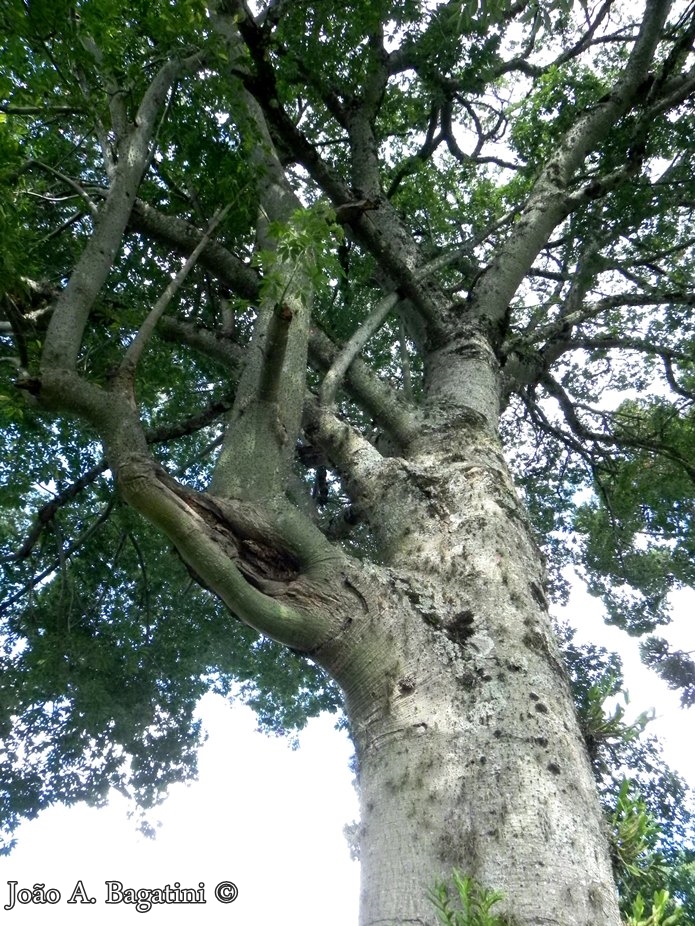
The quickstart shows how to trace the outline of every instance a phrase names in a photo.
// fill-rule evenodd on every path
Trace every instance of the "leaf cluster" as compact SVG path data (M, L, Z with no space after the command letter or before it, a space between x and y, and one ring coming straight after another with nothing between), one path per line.
M454 868L452 872L452 880L455 893L452 898L452 890L446 882L438 881L428 892L428 896L434 908L441 926L504 926L510 922L506 917L493 912L493 908L504 898L500 892L485 888L471 877Z

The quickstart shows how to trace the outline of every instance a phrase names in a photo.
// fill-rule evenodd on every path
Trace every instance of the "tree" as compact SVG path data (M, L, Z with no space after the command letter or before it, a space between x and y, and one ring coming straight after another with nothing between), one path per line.
M56 799L101 798L113 784L147 802L194 765L193 705L201 691L240 679L270 725L291 725L318 708L342 706L355 743L361 799L362 924L430 923L429 887L455 869L503 897L496 910L516 923L618 924L619 914L604 821L548 608L548 591L562 595L562 569L574 562L607 602L611 619L642 635L667 619L667 591L692 581L693 451L693 116L695 7L684 2L404 0L271 0L258 9L243 0L11 2L3 7L2 146L2 369L6 378L3 519L7 556L3 707L8 823ZM652 640L648 653L687 685L693 661Z

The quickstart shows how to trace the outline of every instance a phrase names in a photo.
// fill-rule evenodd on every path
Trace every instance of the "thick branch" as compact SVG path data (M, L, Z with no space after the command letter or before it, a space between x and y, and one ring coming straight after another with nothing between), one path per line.
M140 200L136 200L130 217L129 227L165 244L172 246L181 254L190 254L192 249L201 241L202 232L194 226L182 219L172 215L166 215ZM237 294L245 299L257 300L259 291L259 280L258 273L234 255L218 241L210 241L200 258L200 264L211 271Z
M136 194L150 155L150 145L157 117L172 83L183 67L191 68L201 61L202 55L195 55L185 61L170 60L161 68L144 95L136 116L135 125L121 147L120 156L104 207L85 249L77 263L68 283L56 302L47 334L42 361L43 368L74 369L82 342L84 330L90 311L112 267L120 246Z
M274 590L275 598L263 592L251 581L258 567L252 564L265 556L277 557L277 552L250 547L245 551L250 561L243 567L240 542L221 508L217 508L215 501L179 487L148 458L134 454L121 461L118 470L118 484L124 498L170 539L182 557L204 586L210 589L243 621L261 632L292 648L308 652L318 648L340 630L340 620L319 594L311 581L303 578L289 562L287 580L266 583L256 575L255 584Z
M393 389L375 375L368 366L358 359L354 359L347 369L344 385L353 399L369 413L378 425L384 429L403 450L419 434L419 423L416 416L401 403ZM336 361L340 351L326 334L315 327L311 333L310 348L310 357L313 365L318 369L328 370Z
M341 221L341 207L352 207L366 195L375 199L369 201L369 208L342 210L352 232L374 256L404 298L409 298L425 323L431 340L439 343L447 339L444 318L450 302L435 284L422 285L417 278L417 269L423 263L420 249L403 224L397 212L381 192L374 136L371 123L378 101L377 89L386 78L386 68L376 52L372 55L375 63L363 100L357 99L349 123L349 138L352 154L352 184L357 187L357 199L349 184L324 162L316 150L291 120L282 105L267 47L266 37L241 0L225 0L224 5L232 16L220 16L225 34L237 27L250 52L256 71L255 75L244 75L245 84L262 108L272 135L307 171L332 202Z
M376 448L349 424L341 420L332 412L324 407L315 399L308 398L304 409L304 430L312 444L320 448L345 479L352 494L358 502L373 495L378 485L386 461Z
M639 33L622 75L605 99L584 114L566 134L543 169L515 226L473 291L472 311L498 326L505 319L510 301L555 227L580 203L578 199L568 199L566 191L576 172L589 152L604 138L616 121L630 109L639 98L640 89L646 79L669 7L663 0L647 0Z
M216 331L201 327L194 323L168 317L163 317L158 327L158 333L164 340L186 344L203 355L221 364L227 371L233 382L238 382L244 364L244 353L241 347L227 336Z

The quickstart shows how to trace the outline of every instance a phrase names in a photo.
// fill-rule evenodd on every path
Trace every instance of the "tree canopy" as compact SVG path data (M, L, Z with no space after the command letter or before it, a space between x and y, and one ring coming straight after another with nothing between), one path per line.
M195 704L204 691L240 692L270 730L297 729L307 717L342 705L339 686L310 658L303 624L286 631L301 603L282 597L282 613L268 604L283 581L330 558L327 544L363 564L389 563L402 539L387 512L370 510L373 475L385 460L405 458L441 409L454 407L440 358L484 360L496 379L470 375L468 410L456 419L477 426L494 390L505 455L546 555L551 596L563 599L571 566L606 605L610 620L643 640L644 657L691 705L695 700L695 661L660 638L673 589L695 585L695 232L695 3L533 0L268 0L147 0L7 0L0 12L0 409L4 441L0 469L2 668L0 721L6 828L55 800L103 800L114 786L146 804L196 768ZM277 514L287 502L314 526L310 541L288 514L266 522L257 508L222 508L236 530L234 594L192 567L185 536L169 532L166 512L144 520L137 511L138 482L114 479L131 441L184 503L210 519L217 487ZM269 542L282 533L283 554Z

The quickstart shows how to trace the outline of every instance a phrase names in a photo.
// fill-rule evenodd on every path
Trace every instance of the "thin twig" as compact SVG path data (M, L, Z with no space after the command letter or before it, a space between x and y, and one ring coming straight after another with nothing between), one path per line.
M180 288L197 261L199 256L208 243L213 232L224 218L231 207L231 203L216 213L209 225L207 230L184 265L173 278L146 318L126 352L113 383L114 387L131 391L137 365L152 334L157 323L168 307L171 301Z
M342 381L349 366L372 336L384 323L388 315L399 301L398 293L391 293L381 300L363 323L354 333L341 350L324 378L319 394L321 406L329 407L333 405L338 387Z
M403 381L403 390L405 398L410 402L413 396L412 385L410 360L408 351L405 324L401 317L399 334L401 366Z
M58 510L95 482L108 468L107 460L102 459L38 510L34 524L19 550L9 559L16 562L28 558L46 527L53 521ZM147 431L145 435L148 444L157 444L187 436L206 427L219 416L232 408L232 399L213 400L203 409L181 422L174 425L166 425ZM176 471L175 475L182 475L193 463L202 458L219 444L220 440L216 439Z
M113 495L101 513L90 526L77 537L75 541L66 548L61 550L59 556L45 569L39 574L34 576L18 591L0 604L0 614L4 613L10 606L20 599L59 568L76 552L80 549L109 517L117 498Z
M27 169L33 165L38 167L42 170L58 178L76 192L85 202L89 211L93 218L98 217L98 208L84 188L76 181L67 175L48 164L36 159L33 159L28 162Z

